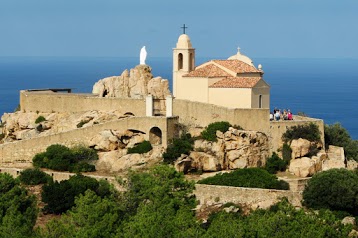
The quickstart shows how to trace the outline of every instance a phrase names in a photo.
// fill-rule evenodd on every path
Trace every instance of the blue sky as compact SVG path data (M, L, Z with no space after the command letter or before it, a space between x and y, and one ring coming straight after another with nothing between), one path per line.
M141 46L146 45L148 56L159 57L170 57L178 37L182 31L179 27L184 23L189 27L187 32L190 37L199 57L229 56L236 53L236 48L240 45L242 52L252 57L329 58L358 58L358 0L277 0L223 0L219 1L189 0L174 1L166 0L49 0L0 0L0 56L81 56L100 57L104 56L123 57L138 57Z

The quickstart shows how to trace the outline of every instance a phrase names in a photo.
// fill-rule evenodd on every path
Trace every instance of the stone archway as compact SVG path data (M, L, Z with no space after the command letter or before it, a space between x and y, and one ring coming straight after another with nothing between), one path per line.
M149 139L150 143L154 145L158 145L162 144L162 133L161 129L157 127L154 127L150 129L149 134Z

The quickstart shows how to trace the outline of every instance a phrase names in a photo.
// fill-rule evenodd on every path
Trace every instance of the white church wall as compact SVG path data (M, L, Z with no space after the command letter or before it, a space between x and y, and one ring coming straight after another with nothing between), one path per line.
M251 108L251 89L245 88L209 88L209 103L226 107L231 108Z
M251 108L260 108L260 94L261 96L261 108L269 108L270 106L270 89L268 88L254 88L252 89L251 100Z
M184 77L176 80L177 89L176 92L176 98L189 100L197 102L207 102L208 98L208 80L204 78L188 78Z

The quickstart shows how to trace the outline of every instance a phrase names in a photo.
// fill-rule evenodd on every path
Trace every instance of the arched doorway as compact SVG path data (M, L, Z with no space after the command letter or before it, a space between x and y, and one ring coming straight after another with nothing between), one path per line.
M149 134L149 139L150 143L154 145L158 145L162 144L162 132L159 127L154 127L150 129Z

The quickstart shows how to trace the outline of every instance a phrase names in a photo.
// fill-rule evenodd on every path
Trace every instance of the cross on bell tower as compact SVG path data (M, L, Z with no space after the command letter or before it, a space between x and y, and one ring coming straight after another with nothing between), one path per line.
M184 23L182 27L181 27L183 30L183 34L186 34L186 29L188 28Z

